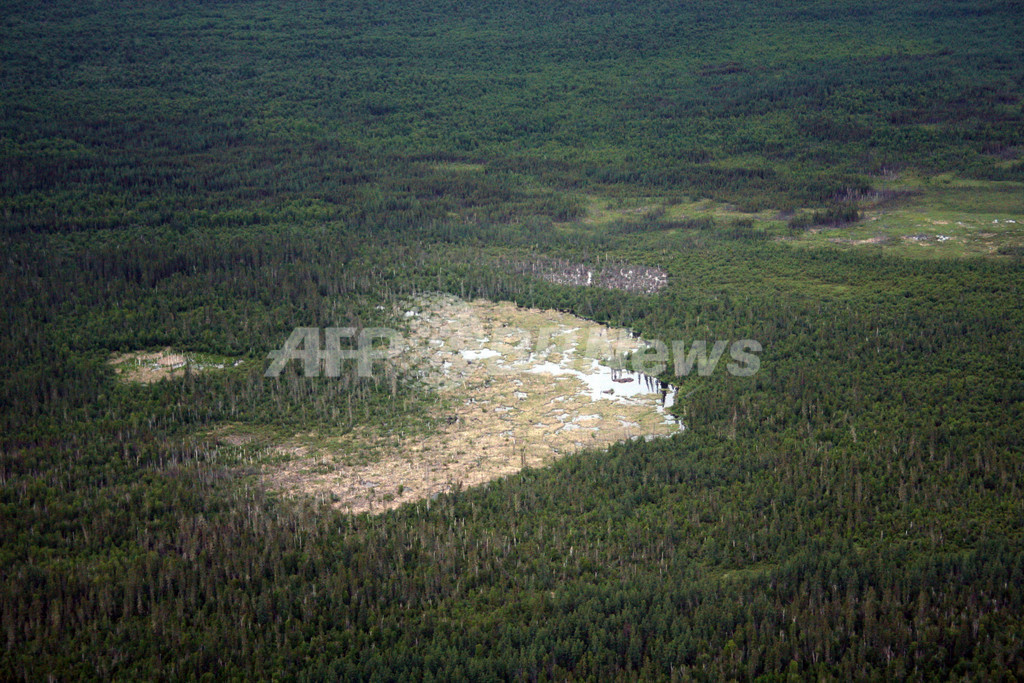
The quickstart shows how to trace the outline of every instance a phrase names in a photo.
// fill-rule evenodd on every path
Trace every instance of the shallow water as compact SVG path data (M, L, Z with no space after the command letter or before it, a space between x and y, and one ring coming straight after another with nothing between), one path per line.
M640 403L648 403L652 398L658 402L659 413L674 405L677 388L667 384L663 390L661 381L645 374L628 371L616 370L593 360L590 370L586 372L552 362L543 362L528 368L527 372L552 375L556 377L570 375L583 381L586 386L585 394L592 400L610 400L622 402L639 403L633 398L642 396L645 400Z
M466 349L459 351L463 358L470 361L475 360L479 360L497 357L501 356L501 352L487 348L478 350Z

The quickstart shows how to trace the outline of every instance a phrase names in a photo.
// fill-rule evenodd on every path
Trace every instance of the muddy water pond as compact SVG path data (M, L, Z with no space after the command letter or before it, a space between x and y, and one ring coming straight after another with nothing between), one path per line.
M476 486L527 467L540 467L575 451L604 447L622 440L668 437L685 428L669 410L675 401L675 389L651 377L616 367L625 354L643 349L646 343L625 330L610 328L558 311L520 308L510 302L466 301L449 295L431 294L407 302L395 314L403 329L391 350L391 360L409 380L434 397L444 417L430 434L405 435L392 429L385 436L364 428L339 439L303 437L278 445L277 452L289 456L285 463L267 467L263 476L268 485L284 492L310 494L350 512L380 512L460 487Z

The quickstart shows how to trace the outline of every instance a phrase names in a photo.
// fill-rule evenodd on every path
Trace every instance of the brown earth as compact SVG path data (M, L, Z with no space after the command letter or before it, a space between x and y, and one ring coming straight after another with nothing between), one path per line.
M677 420L662 409L659 391L624 395L641 391L642 376L635 382L597 390L582 377L611 376L594 362L643 347L624 330L614 330L564 313L519 308L510 303L466 302L451 296L430 295L412 302L402 314L409 328L392 353L392 362L418 381L423 390L433 392L443 417L436 432L423 436L398 435L367 427L337 438L315 434L299 435L271 449L288 460L283 464L265 465L262 477L268 487L290 494L308 494L347 511L377 513L457 488L475 486L529 467L539 467L584 448L601 448L626 439L668 436L682 430ZM540 366L562 374L537 372Z

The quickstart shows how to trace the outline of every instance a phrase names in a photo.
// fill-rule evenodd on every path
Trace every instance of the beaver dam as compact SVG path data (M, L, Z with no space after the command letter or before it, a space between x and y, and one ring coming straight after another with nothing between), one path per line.
M391 361L436 398L444 417L430 434L413 436L390 430L385 435L367 427L334 439L312 434L297 436L274 449L286 462L266 466L262 478L271 488L290 494L308 494L351 512L380 512L416 500L512 474L524 467L541 467L567 454L587 448L600 448L625 439L668 437L684 427L668 410L675 400L675 389L647 376L614 368L614 360L646 346L626 330L610 328L560 312L520 308L511 303L469 302L447 295L428 295L417 298L398 312L405 331L391 351Z

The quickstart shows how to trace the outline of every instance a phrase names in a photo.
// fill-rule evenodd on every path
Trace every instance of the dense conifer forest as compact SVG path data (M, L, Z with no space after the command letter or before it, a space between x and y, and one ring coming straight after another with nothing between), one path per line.
M669 680L910 679L1015 680L1024 676L1024 372L1021 239L983 257L913 258L879 248L804 247L793 241L811 230L837 236L871 212L915 197L901 182L952 176L964 187L1001 192L1003 227L1024 214L1024 37L1020 2L684 1L271 2L7 2L0 13L0 312L0 679ZM758 374L674 377L686 431L669 439L625 442L377 515L347 515L318 500L275 495L257 477L267 453L210 436L226 423L273 435L435 419L429 395L383 377L305 378L294 363L278 378L266 378L267 356L297 327L382 326L392 305L425 290L557 309L663 340L757 339L764 349ZM543 259L631 263L667 271L667 286L654 294L550 283L517 265ZM113 354L169 348L236 359L225 368L140 384L121 381L109 361ZM683 210L695 201L724 208L712 216Z

